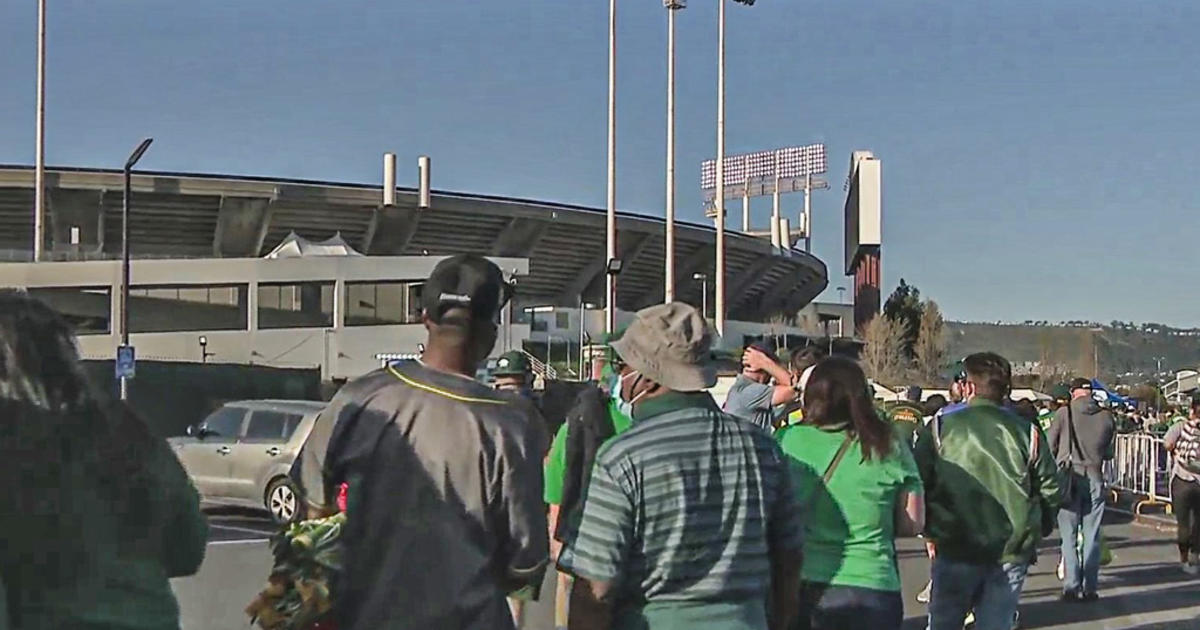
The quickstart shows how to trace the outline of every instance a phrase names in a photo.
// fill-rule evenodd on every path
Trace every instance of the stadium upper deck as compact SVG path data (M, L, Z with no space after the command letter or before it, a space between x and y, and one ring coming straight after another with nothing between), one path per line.
M521 278L517 293L524 301L565 306L602 301L604 279L604 210L542 201L434 190L430 210L417 210L415 189L399 189L396 206L382 207L380 186L273 178L199 174L139 172L133 176L134 204L131 220L131 249L136 258L258 257L268 252L293 231L304 238L322 240L337 234L367 255L445 255L468 252L530 259L530 276ZM87 260L120 256L122 177L117 169L47 168L47 253L52 260ZM774 249L766 239L727 231L728 303L730 319L761 322L774 313L795 312L827 287L827 266L809 252ZM664 247L662 219L623 212L618 217L619 252L625 266L618 280L618 307L631 311L662 300ZM0 166L0 260L26 261L31 258L33 226L33 168L25 166ZM713 275L715 230L708 226L678 222L676 263L679 299L700 304L702 283L691 279L696 271Z

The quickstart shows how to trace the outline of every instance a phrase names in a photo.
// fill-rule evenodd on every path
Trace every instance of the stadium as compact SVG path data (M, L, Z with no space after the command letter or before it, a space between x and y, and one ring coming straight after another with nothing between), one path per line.
M351 247L369 256L442 256L468 252L529 260L529 275L519 279L519 302L569 307L585 302L602 303L605 268L605 212L601 209L541 201L434 190L430 209L417 210L415 189L398 189L395 207L382 207L381 186L257 177L140 172L132 176L131 249L133 258L254 258L266 254L293 232L304 239L325 240L339 234ZM47 168L47 258L58 261L120 258L121 247L122 176L120 171L76 168ZM826 264L805 251L774 249L768 240L731 231L727 233L728 318L760 322L777 313L795 313L828 285ZM618 214L618 240L623 269L618 279L617 302L619 309L630 312L663 300L664 220L627 212ZM0 259L16 262L32 260L34 189L34 169L22 166L0 166ZM701 305L703 283L692 279L697 272L713 277L715 232L712 227L677 222L677 298Z

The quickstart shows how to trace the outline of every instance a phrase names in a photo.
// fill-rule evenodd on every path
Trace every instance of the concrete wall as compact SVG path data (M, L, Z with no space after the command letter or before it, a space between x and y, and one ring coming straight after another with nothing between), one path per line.
M248 320L242 330L206 330L198 325L195 329L177 332L131 333L130 340L139 358L163 361L231 363L286 368L320 368L322 379L353 378L379 366L376 353L415 353L427 335L421 324L344 327L343 304L347 281L424 280L441 257L341 257L337 258L176 260L137 260L132 265L132 285L201 285L241 283L248 285ZM114 298L109 306L111 326L108 333L79 335L79 348L84 359L112 360L120 341L119 326L120 262L114 261L0 264L0 286L28 288L61 287L108 287ZM257 289L258 282L307 282L328 280L335 283L333 326L325 328L287 328L264 330L258 328ZM528 336L528 325L514 324L503 327L494 355L519 346ZM90 314L105 296L97 294L77 294L87 299L64 299L57 305L64 308L75 304ZM527 273L526 259L496 259L502 268ZM209 305L196 304L193 315L179 316L185 328L191 320L201 321ZM172 301L169 310L175 312L189 305ZM143 298L135 308L157 302ZM204 348L199 342L203 335L207 344Z

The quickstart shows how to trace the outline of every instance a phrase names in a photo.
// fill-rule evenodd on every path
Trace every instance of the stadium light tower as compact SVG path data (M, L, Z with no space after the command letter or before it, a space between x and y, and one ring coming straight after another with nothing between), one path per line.
M38 7L36 112L35 133L35 203L33 261L38 262L43 259L45 240L45 174L44 141L45 131L45 46L46 24L46 0L38 0Z
M674 301L675 285L675 266L674 262L675 244L674 224L675 218L675 89L675 53L676 13L681 9L686 8L686 0L663 0L668 16L667 89L667 109L666 152L667 156L666 175L666 197L665 204L666 212L664 294L665 302L670 303Z

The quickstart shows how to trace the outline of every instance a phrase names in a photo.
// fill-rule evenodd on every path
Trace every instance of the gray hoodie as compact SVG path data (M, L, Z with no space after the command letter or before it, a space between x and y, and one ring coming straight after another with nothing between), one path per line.
M1060 408L1057 412L1048 434L1048 439L1057 462L1064 463L1070 458L1077 473L1098 479L1102 477L1102 466L1104 461L1112 458L1111 450L1115 432L1115 423L1109 411L1103 409L1091 398L1082 397L1072 400L1069 407ZM1073 420L1076 444L1072 445L1068 424L1068 416Z

